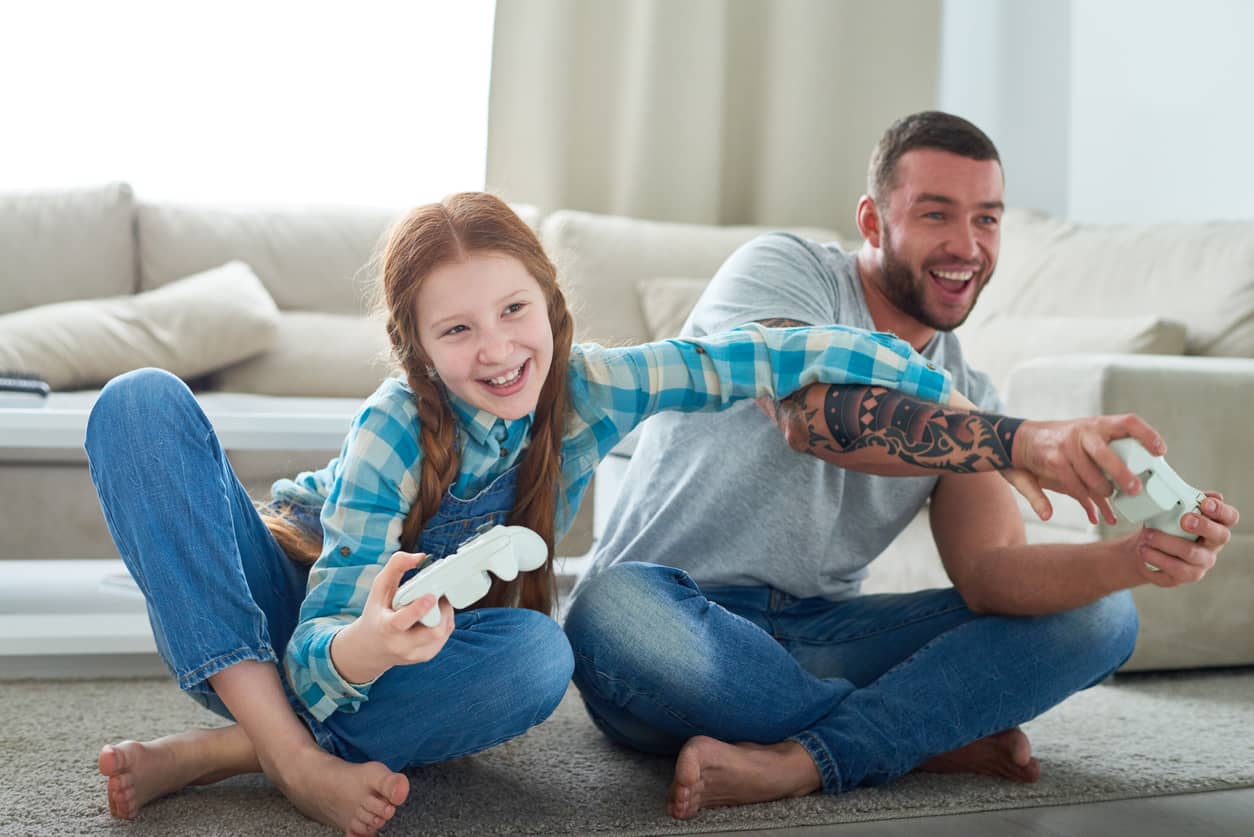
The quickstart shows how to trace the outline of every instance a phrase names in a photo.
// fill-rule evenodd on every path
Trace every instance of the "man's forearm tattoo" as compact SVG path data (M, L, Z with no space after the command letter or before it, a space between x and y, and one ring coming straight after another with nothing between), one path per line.
M1010 468L1014 440L1023 419L957 410L880 387L856 386L819 386L794 393L779 406L778 419L793 447L822 456L823 452L847 454L863 450L878 449L909 464L961 473Z

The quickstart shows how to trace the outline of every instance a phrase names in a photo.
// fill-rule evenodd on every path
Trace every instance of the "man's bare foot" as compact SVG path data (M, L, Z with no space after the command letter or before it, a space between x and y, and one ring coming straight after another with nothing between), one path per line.
M936 756L921 764L917 769L926 772L949 773L964 772L1001 777L1015 782L1028 783L1036 782L1040 775L1039 761L1031 755L1030 741L1023 731L1016 727L977 740L961 748Z
M108 778L108 804L113 816L132 820L146 803L192 785L208 784L240 773L257 772L262 769L251 742L240 727L234 725L215 729L194 730L148 742L125 741L103 747L97 760L100 773ZM298 753L285 754L282 769L267 770L267 775L303 814L353 835L374 835L395 813L397 806L404 802L409 790L408 779L377 762L353 765L319 749L312 743Z
M306 816L344 830L349 837L370 837L387 823L407 797L409 790L409 780L402 774L393 772L379 761L360 764L350 763L323 751L315 745L307 749L297 758L289 757L281 768L265 771L288 799Z
M769 745L747 743L731 744L703 736L697 736L687 741L678 755L667 807L668 813L678 820L695 816L702 808L753 803L806 795L821 788L821 779L816 766L806 750L798 742L790 741Z

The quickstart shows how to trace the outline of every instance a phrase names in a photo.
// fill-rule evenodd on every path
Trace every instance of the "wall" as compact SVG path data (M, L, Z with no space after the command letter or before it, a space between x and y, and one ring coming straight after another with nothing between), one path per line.
M1254 132L1253 50L1242 49L1254 34L1254 5L1237 0L1196 0L1187 4L1165 0L1061 0L1049 3L1002 3L995 0L944 0L938 98L941 108L967 116L987 130L1002 150L1007 172L1007 201L1083 221L1131 223L1254 217L1254 167L1249 150Z

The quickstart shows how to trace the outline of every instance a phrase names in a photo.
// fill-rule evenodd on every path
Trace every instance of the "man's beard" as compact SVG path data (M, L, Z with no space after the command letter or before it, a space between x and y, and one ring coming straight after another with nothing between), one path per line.
M906 264L897 259L888 228L883 229L882 255L882 291L891 303L902 312L926 326L939 331L950 331L961 325L967 319L982 288L977 288L971 304L957 322L946 322L938 320L925 306L925 284L931 280L925 273L917 274ZM980 282L982 277L972 276L971 282Z

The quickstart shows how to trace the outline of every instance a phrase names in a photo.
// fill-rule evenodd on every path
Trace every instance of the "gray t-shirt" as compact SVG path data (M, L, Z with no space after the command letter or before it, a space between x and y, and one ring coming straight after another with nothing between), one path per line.
M866 569L927 501L938 477L882 477L846 470L790 449L777 426L750 400L719 413L661 413L645 424L588 577L617 561L640 561L682 568L700 585L764 585L794 596L839 599L857 594ZM874 331L852 255L787 234L773 232L745 244L722 265L684 327L684 333L699 336L720 332L753 321L782 317L810 324L841 323ZM984 409L1004 411L988 377L968 367L953 333L938 332L921 354L952 372L955 387Z

